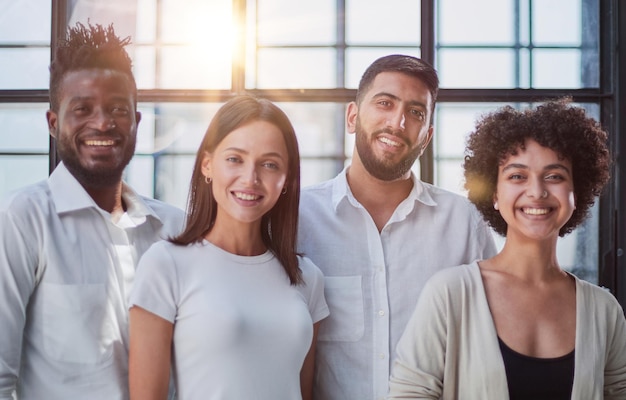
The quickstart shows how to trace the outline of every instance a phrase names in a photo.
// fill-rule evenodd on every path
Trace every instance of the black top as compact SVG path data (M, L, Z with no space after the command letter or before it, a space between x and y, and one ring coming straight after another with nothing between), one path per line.
M575 350L563 356L555 358L536 358L521 354L509 348L499 337L498 340L505 367L510 400L570 400L574 378Z

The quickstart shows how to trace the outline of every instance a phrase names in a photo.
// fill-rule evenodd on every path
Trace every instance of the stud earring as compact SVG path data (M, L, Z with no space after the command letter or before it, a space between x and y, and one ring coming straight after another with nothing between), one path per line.
M497 201L495 201L493 206L494 208L494 210L499 210L499 206Z

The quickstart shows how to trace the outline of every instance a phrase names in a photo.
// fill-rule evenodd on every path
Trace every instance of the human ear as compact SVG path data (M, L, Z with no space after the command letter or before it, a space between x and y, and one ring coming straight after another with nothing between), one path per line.
M46 117L50 136L51 136L56 139L57 139L57 130L58 118L57 113L49 109L46 113Z
M347 129L349 133L355 133L357 117L358 117L358 105L354 101L349 103L346 112L346 117Z

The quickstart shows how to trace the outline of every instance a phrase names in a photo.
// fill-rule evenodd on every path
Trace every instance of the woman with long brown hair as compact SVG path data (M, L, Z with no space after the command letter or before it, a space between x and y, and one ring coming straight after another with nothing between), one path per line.
M316 332L319 321L329 314L323 295L323 278L320 270L307 259L297 255L295 250L300 184L299 152L294 130L286 115L270 101L249 96L239 96L223 105L211 122L198 151L191 181L186 228L178 237L154 245L140 261L130 305L130 390L132 399L166 399L171 363L178 399L307 399L311 397Z

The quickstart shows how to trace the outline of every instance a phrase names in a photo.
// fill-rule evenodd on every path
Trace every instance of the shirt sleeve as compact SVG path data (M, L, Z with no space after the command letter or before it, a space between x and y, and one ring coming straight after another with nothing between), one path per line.
M304 285L299 286L300 291L304 296L308 306L313 322L314 324L329 316L329 309L324 296L324 278L321 270L306 257L299 258L304 282Z
M29 221L20 221L17 215L6 209L0 209L0 317L2 334L0 336L0 399L13 399L12 394L15 389L20 368L20 363L24 330L29 299L36 285L36 276L39 259L38 254L38 236L24 232L31 225Z
M447 317L445 291L440 289L442 284L435 275L425 286L419 298L418 302L405 330L398 343L396 350L397 356L393 364L390 379L390 390L388 399L440 399L443 392L444 362L446 353L447 329Z
M622 309L616 301L614 301L615 307L612 307L614 318L609 319L615 321L615 324L607 324L614 329L609 329L607 333L608 337L608 352L604 374L604 399L626 399L626 320Z
M129 300L129 307L138 306L174 324L176 317L179 299L179 291L177 270L175 261L167 247L167 242L161 241L152 245L143 255L138 264L134 281Z

